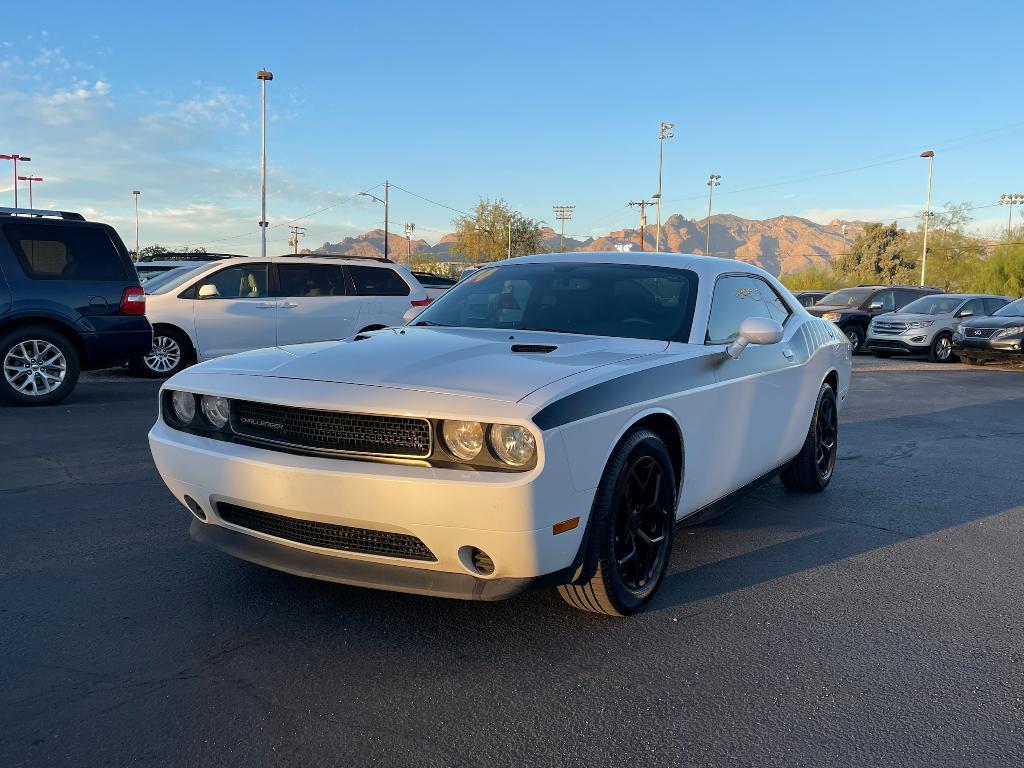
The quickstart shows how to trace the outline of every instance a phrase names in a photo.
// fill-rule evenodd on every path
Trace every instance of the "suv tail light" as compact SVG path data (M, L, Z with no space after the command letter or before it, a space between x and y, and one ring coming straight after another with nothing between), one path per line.
M428 298L421 300L411 300L411 306L416 307L424 307L430 304L433 299Z
M124 290L120 304L120 314L125 315L145 315L145 294L143 288L137 286L129 287Z

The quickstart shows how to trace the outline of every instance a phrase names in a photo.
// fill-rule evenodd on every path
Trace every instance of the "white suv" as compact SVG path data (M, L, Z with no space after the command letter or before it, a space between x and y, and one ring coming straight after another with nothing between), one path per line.
M367 259L299 257L243 258L216 261L200 268L147 283L147 315L154 328L154 344L149 354L132 360L133 369L142 375L162 378L173 374L192 363L259 348L346 338L354 333L401 324L405 311L431 302L425 291L405 265Z

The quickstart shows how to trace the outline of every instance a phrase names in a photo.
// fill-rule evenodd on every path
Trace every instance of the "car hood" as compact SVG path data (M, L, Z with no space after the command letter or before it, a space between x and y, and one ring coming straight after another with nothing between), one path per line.
M910 322L933 321L933 323L949 322L952 317L950 313L938 314L909 313L891 312L876 316L874 321L881 322Z
M508 330L405 327L360 334L345 340L255 350L210 361L190 369L196 373L249 375L287 379L352 384L461 395L516 402L532 392L559 380L602 366L613 365L665 350L668 342ZM523 351L512 351L519 345L538 345L547 352L528 347Z
M863 311L856 308L852 308L847 306L829 305L823 305L817 304L806 308L809 313L815 316L819 317L828 312L840 312L848 314L853 313L862 313Z
M980 316L966 319L960 322L960 328L1003 328L1024 325L1024 316Z

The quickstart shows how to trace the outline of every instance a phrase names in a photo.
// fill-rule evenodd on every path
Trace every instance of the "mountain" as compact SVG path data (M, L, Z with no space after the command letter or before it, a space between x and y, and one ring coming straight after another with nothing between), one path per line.
M834 222L822 225L800 217L780 216L763 220L747 219L729 214L711 216L711 254L755 264L776 275L795 272L810 266L824 264L845 250L846 246L863 231L864 222ZM707 241L707 219L695 220L672 214L663 224L662 251L705 254ZM383 256L383 230L376 229L355 237L349 237L337 243L325 243L310 253L345 254L378 257ZM582 240L566 236L565 250L578 251L612 251L629 244L634 252L640 249L639 229L623 229L598 237ZM434 246L419 238L411 242L412 251L432 254L440 260L448 260L455 235L445 234ZM410 245L404 236L389 232L389 255L403 261ZM550 227L543 227L543 243L550 252L560 250L560 234ZM654 250L656 232L653 224L649 223L644 234L644 250ZM846 227L845 240L842 229L844 223Z

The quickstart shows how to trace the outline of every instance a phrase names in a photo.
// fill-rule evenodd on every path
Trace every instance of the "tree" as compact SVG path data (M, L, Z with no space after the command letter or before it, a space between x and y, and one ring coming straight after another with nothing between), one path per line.
M980 260L976 282L972 286L974 290L1010 296L1014 298L1024 296L1024 245L1018 242L999 246L988 258Z
M909 247L908 234L893 223L887 225L872 223L866 225L865 230L854 242L848 252L832 263L839 280L849 283L872 283L891 284L912 282L915 270L916 261Z
M504 200L491 201L482 197L471 214L459 217L453 220L456 238L451 247L451 253L470 263L479 263L495 261L506 258L509 248L509 226L511 222L511 252L513 256L543 252L542 233L542 222L532 219L512 210Z
M792 291L826 289L830 290L844 286L842 282L831 267L824 265L813 265L800 271L780 276L780 281Z
M971 220L968 212L971 206L967 201L959 204L947 203L943 211L932 214L929 230L925 280L928 284L937 286L948 292L972 291L977 281L984 252L984 245L980 239L966 233L966 228ZM916 258L922 252L923 238L923 216L917 231L909 236L908 246Z
M187 253L204 254L208 251L203 247L197 247L191 248L187 246L182 247L173 251L170 249L160 244L154 244L141 248L138 254L133 250L128 251L134 261L138 261L141 257L152 256L173 252L178 253Z

